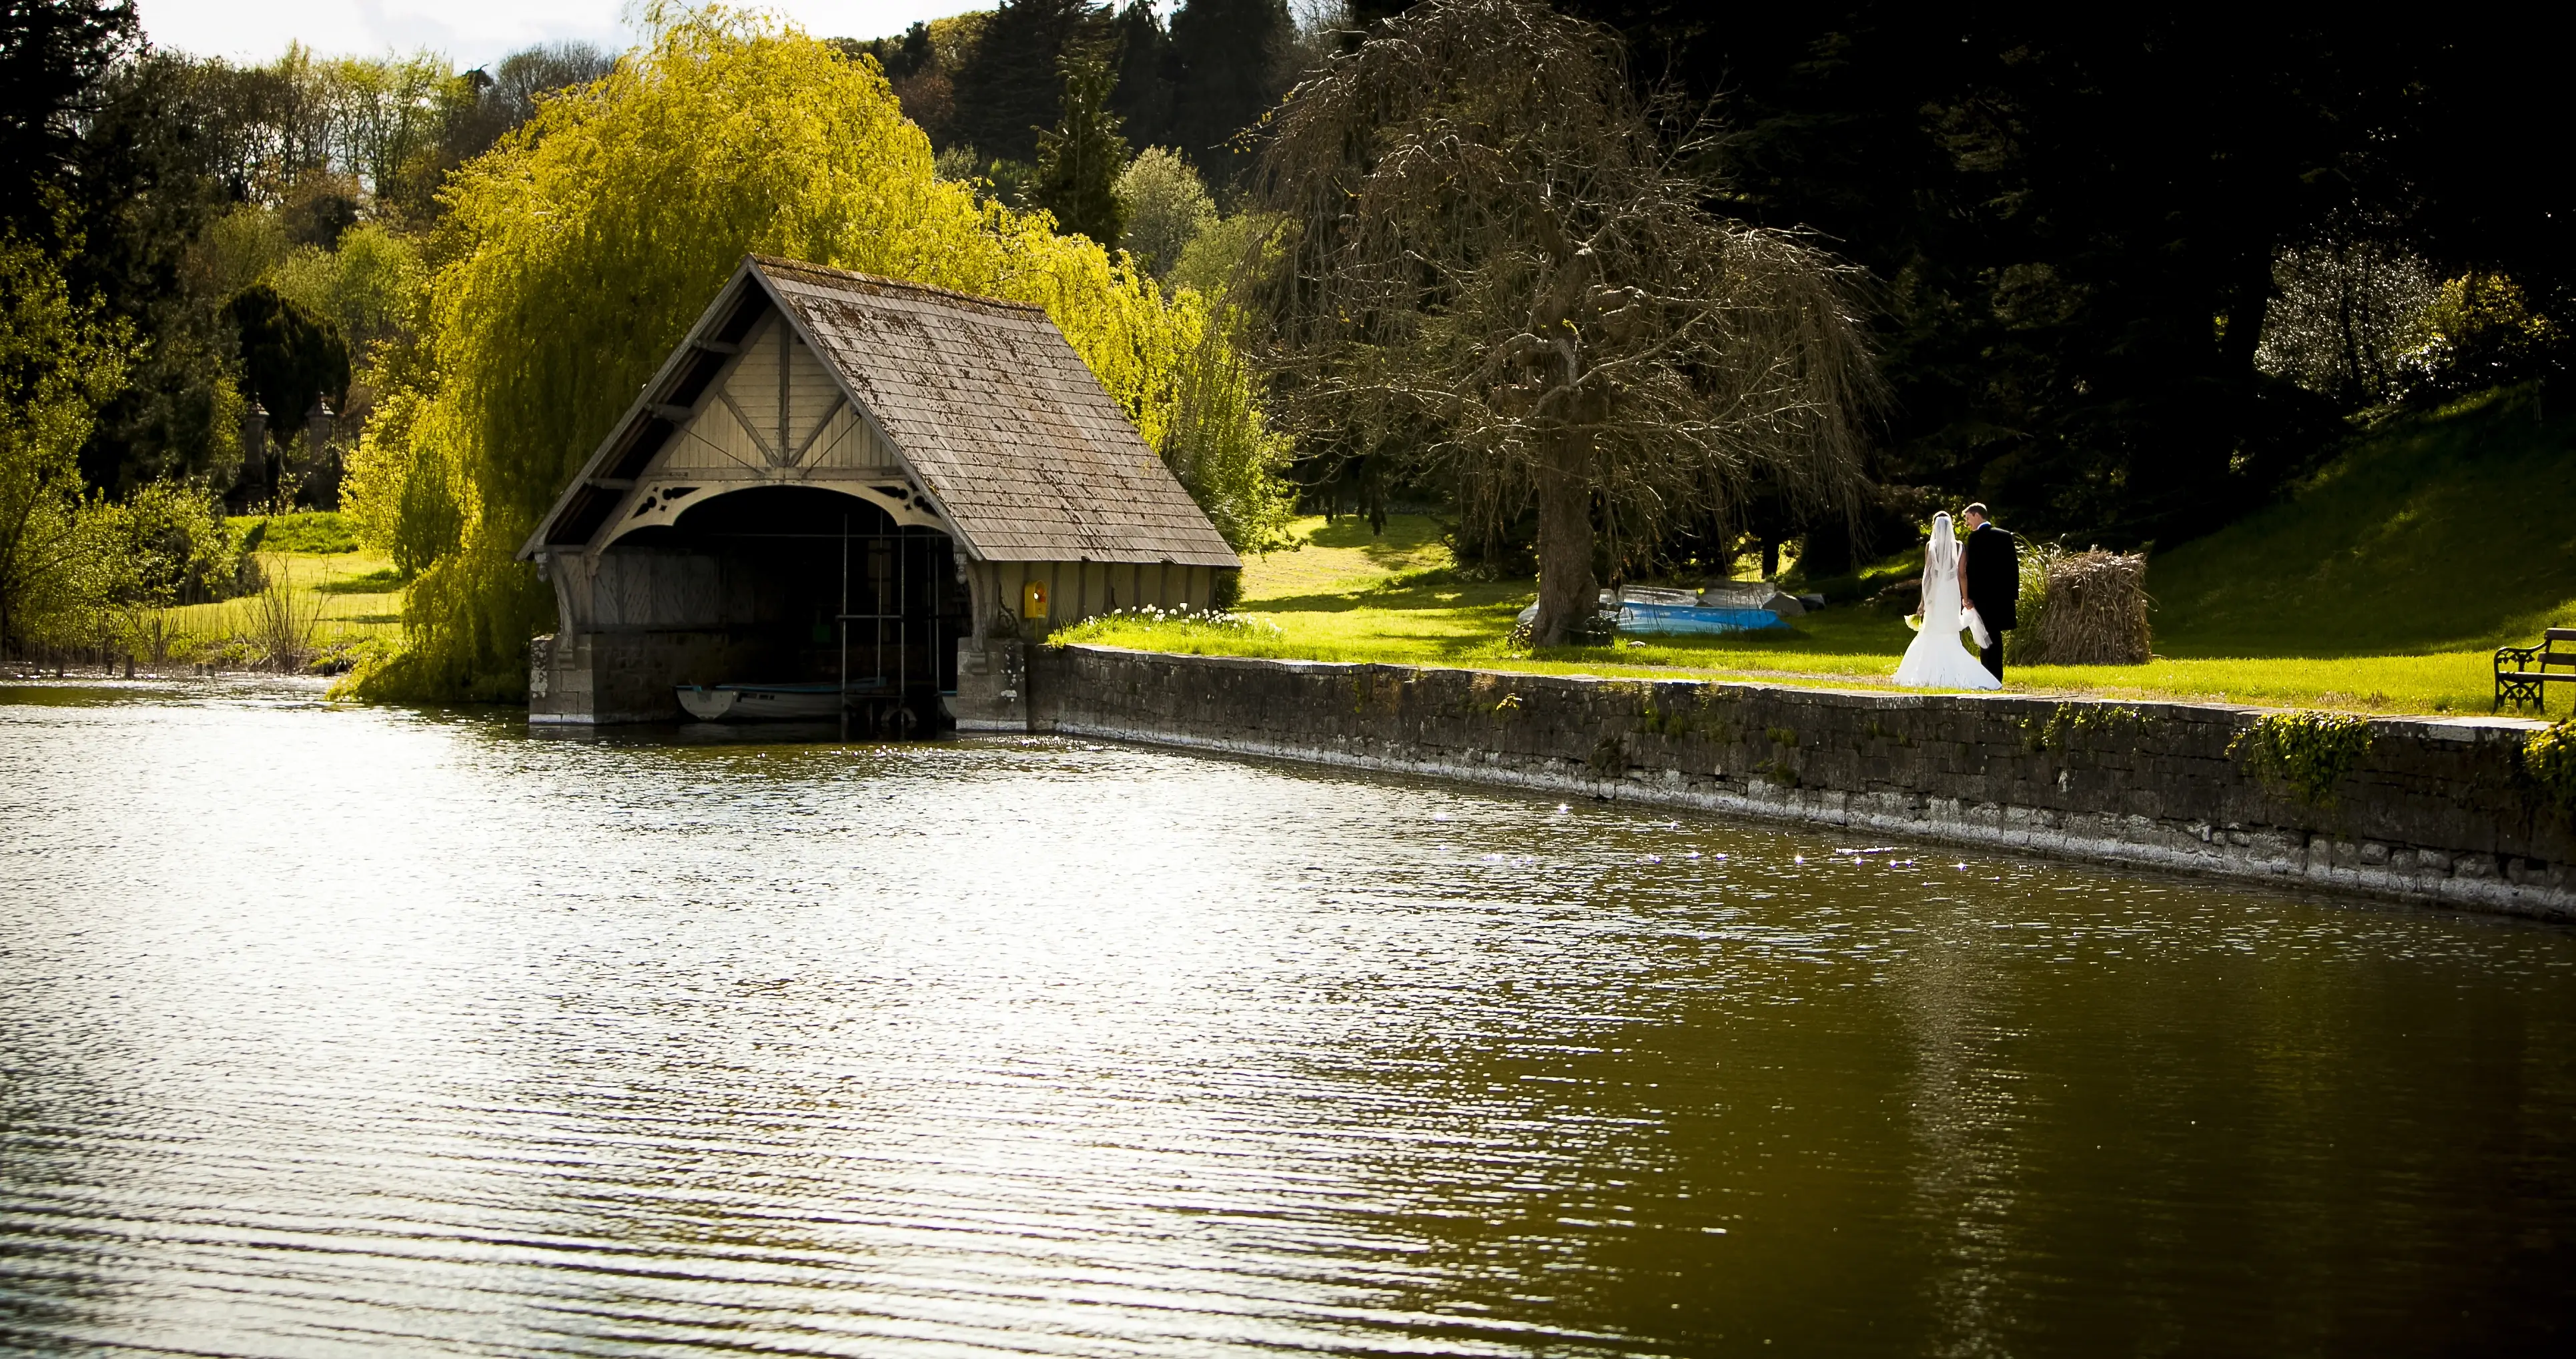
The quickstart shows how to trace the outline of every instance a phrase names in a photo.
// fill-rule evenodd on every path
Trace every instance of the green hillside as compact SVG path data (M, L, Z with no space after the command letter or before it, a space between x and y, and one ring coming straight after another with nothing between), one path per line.
M2576 399L2562 394L2546 412L2537 392L2522 388L2474 397L2437 412L2396 418L2363 437L2287 501L2153 559L2148 584L2155 599L2155 650L2173 657L2320 657L2455 652L2535 639L2543 625L2576 626Z

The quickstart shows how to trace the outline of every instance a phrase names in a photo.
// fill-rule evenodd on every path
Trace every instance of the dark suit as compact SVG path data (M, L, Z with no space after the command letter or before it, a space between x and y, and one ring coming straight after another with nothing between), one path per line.
M1965 544L1966 597L1976 608L1987 629L1990 642L1981 652L1981 661L1998 680L2003 676L2003 633L2017 625L2016 612L2020 585L2016 541L2012 535L1988 521L1970 533Z

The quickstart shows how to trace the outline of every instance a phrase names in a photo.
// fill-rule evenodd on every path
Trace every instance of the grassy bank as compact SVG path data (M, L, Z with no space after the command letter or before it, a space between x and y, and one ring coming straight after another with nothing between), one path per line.
M149 664L210 665L220 669L269 669L281 616L286 630L303 634L305 647L316 656L336 659L354 648L399 641L402 588L389 559L361 550L343 517L322 511L272 517L239 517L228 522L239 543L246 543L264 579L277 588L222 601L165 609L146 622L137 660Z
M401 587L388 559L361 552L314 554L264 552L257 554L266 579L286 584L288 608L311 621L313 646L323 650L376 640L397 641L400 635ZM266 604L257 594L214 603L186 606L165 611L174 637L186 640L172 647L174 660L203 659L237 669L259 663L246 655L264 622L260 615Z
M2387 712L2486 712L2491 701L2491 648L2576 621L2576 418L2543 420L2530 393L2500 393L2433 414L2401 417L2372 432L2282 503L2152 561L2157 659L2141 666L2017 667L2008 687L2023 692L2205 700ZM1131 619L1097 620L1058 636L1141 648L1285 658L1474 666L1536 672L1759 678L1796 684L1885 684L1912 635L1900 619L1862 607L1836 607L1798 619L1786 631L1746 637L1640 639L1611 647L1514 651L1505 640L1514 614L1534 597L1533 581L1469 581L1455 572L1432 519L1397 515L1379 537L1358 520L1301 521L1302 549L1248 561L1241 613L1258 626L1225 629ZM1892 560L1879 574L1903 575L1910 567Z
M2441 412L2397 418L2362 439L2283 502L2154 559L2150 571L2158 652L2178 656L2375 657L2490 652L2496 645L2536 641L2543 626L2576 626L2576 409L2547 418L2539 394L2525 389L2477 396Z

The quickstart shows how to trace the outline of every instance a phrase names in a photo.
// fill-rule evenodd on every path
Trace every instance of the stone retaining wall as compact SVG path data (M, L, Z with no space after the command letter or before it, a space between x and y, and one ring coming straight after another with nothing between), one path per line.
M2536 722L2486 717L2372 719L2370 747L2317 804L2254 772L2230 747L2264 712L2244 707L1800 688L1735 682L1629 680L1171 655L1078 646L1029 649L1025 671L1025 728L1301 760L1863 829L1914 838L2245 878L2283 879L2344 892L2551 919L2576 920L2576 833L2559 813L2542 809L2519 772L2518 749Z

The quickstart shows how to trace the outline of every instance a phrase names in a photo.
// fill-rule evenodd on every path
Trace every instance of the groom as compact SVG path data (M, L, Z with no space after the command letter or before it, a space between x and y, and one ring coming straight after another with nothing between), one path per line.
M1977 502L1966 507L1961 518L1970 530L1965 545L1966 604L1976 609L1984 623L1989 640L1979 656L1986 669L2000 681L2003 676L2003 633L2017 625L2016 611L2020 581L2014 536L1990 522L1986 505Z

